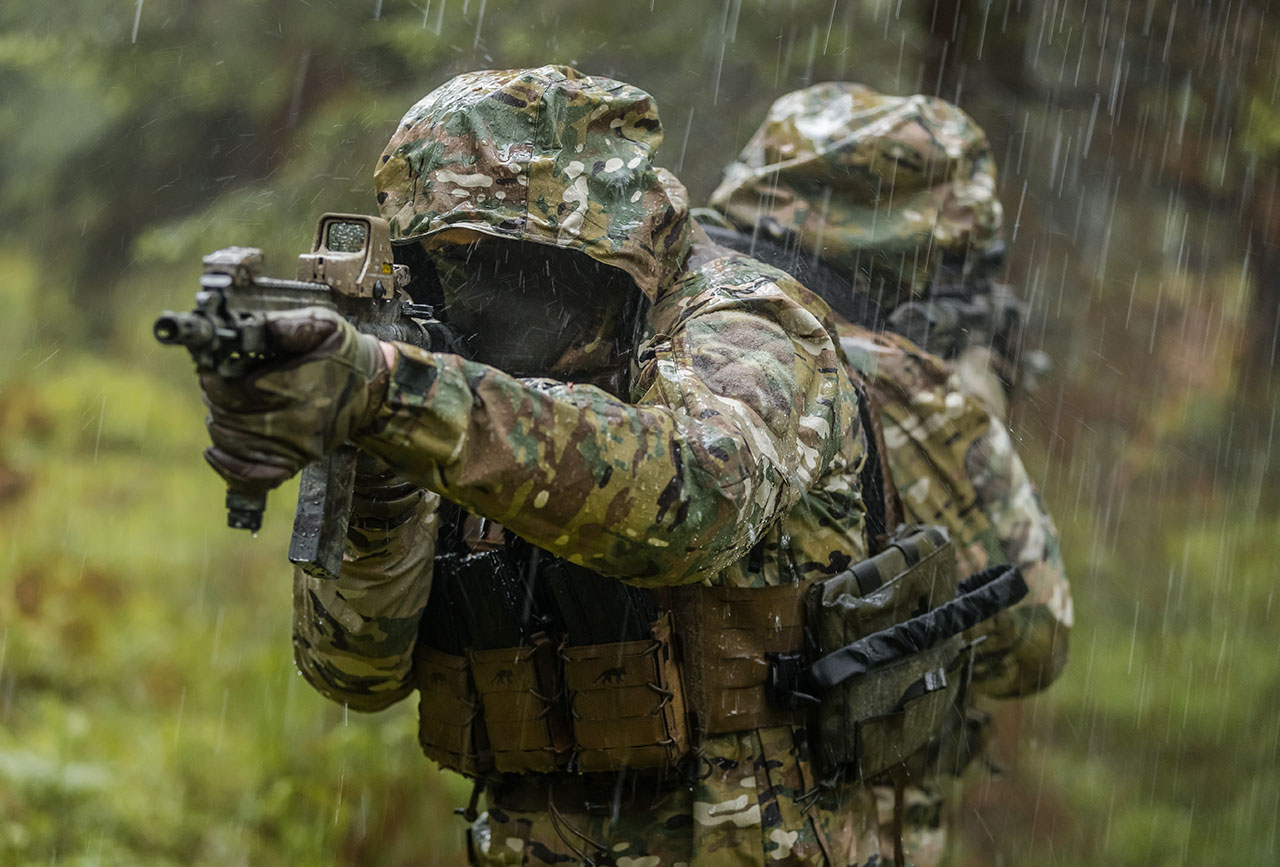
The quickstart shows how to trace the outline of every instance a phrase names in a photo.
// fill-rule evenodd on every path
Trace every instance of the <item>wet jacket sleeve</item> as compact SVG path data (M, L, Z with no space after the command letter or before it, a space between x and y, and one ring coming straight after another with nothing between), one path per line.
M785 289L786 275L761 276L759 263L725 256L688 275L657 301L649 316L654 336L641 347L633 404L593 387L514 378L492 367L398 344L399 358L382 412L358 444L383 458L407 478L507 527L532 543L601 573L653 586L707 579L745 554L780 512L796 502L839 452L840 437L855 435L856 409L842 389L834 345L822 322Z
M293 641L296 662L303 675L322 695L358 710L371 711L383 709L411 692L410 672L413 646L430 589L435 540L437 496L394 477L385 466L375 467L362 455L363 474L358 475L341 574L337 579L317 579L295 568Z
M1057 678L1066 663L1069 634L1073 619L1072 598L1062 560L1057 529L1014 449L1008 430L994 418L987 432L968 449L965 462L978 505L990 523L1007 562L1020 567L1029 589L1028 595L1013 608L998 615L985 629L986 637L978 649L974 675L977 688L994 697L1024 696L1045 688Z

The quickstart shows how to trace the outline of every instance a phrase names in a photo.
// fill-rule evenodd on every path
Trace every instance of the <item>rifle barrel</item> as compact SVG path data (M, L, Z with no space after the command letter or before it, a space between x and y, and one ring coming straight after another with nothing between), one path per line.
M166 311L155 320L153 327L153 334L160 343L168 345L181 345L189 347L205 345L212 340L214 333L213 325L207 317L197 314Z

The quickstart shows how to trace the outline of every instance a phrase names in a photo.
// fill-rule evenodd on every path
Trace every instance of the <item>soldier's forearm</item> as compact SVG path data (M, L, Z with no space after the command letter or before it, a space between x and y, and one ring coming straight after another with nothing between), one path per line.
M319 579L295 570L294 627L295 656L300 670L323 695L361 710L378 710L400 699L410 691L410 661L420 619L429 594L438 498L384 472L359 474L341 576L333 580ZM371 469L366 458L362 469Z
M738 558L754 541L756 532L772 518L786 489L772 460L728 431L729 409L712 426L664 407L629 405L593 387L521 381L490 367L404 347L381 416L358 441L361 447L384 458L406 477L504 525L532 543L605 574L658 584L700 580Z

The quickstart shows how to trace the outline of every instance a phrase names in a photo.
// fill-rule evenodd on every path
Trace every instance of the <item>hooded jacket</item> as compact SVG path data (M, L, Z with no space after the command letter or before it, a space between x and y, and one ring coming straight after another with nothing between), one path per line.
M854 388L841 359L826 306L786 274L709 244L689 220L685 190L673 176L651 164L662 130L650 96L634 87L561 67L459 75L411 108L375 170L379 202L397 241L433 246L486 236L572 249L627 272L651 302L643 333L632 349L633 371L627 400L588 385L514 377L482 364L401 345L384 406L357 444L421 489L379 509L380 522L354 521L342 578L327 584L298 573L295 580L295 647L300 669L323 694L361 710L382 708L410 692L414 643L431 583L434 517L441 496L554 554L638 586L764 587L832 576L867 555L858 474L866 453ZM549 791L546 810L492 810L477 828L481 863L551 863L607 854L619 864L864 864L877 850L874 802L864 787L817 790L802 730L781 726L706 737L701 745L702 777L690 788L677 788L652 807L602 817L555 810Z

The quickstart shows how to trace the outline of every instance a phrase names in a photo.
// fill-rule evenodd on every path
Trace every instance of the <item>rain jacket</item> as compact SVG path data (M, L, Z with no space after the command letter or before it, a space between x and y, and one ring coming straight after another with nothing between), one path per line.
M963 270L950 272L965 284L970 296L929 303L935 310L958 304L964 322L934 322L930 336L940 345L952 340L968 344L948 363L895 334L840 322L839 331L846 359L867 379L886 442L888 468L909 522L943 525L951 532L962 576L1002 562L1020 566L1030 589L1028 597L984 626L974 672L974 690L993 697L1025 696L1052 684L1065 664L1073 610L1056 528L1015 451L1007 427L1007 383L1016 380L1017 330L1007 331L1006 310L1021 313L1022 304L1006 286L971 279L984 254L997 244L1004 215L995 193L995 165L985 134L967 114L943 100L926 96L894 97L854 83L818 84L780 97L709 200L726 225L748 235L754 249L764 238L772 256L830 273L827 290L864 293L898 327L904 305L929 291L945 257L960 258ZM938 789L909 787L905 844L917 865L937 864L943 850L943 802ZM892 793L879 789L882 828L892 813Z
M411 692L413 648L431 584L436 509L441 495L498 522L539 548L645 588L686 584L750 588L832 576L866 555L858 473L866 452L856 393L840 355L826 306L785 274L706 243L688 220L685 189L650 161L662 132L652 100L641 90L560 67L460 75L411 108L383 155L376 174L380 204L397 240L421 239L427 247L482 235L566 247L628 272L651 302L626 400L584 384L514 378L492 367L402 345L383 408L356 444L423 489L377 505L378 521L364 521L358 501L343 576L328 584L298 573L295 580L295 649L300 669L323 694L359 709L379 709ZM604 817L560 809L490 810L476 827L476 856L481 863L570 863L607 854L618 865L867 864L878 852L874 798L864 786L818 790L802 730L784 726L707 737L702 744L703 773L691 788L675 788L654 808Z

